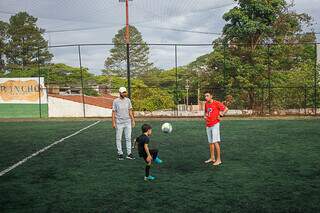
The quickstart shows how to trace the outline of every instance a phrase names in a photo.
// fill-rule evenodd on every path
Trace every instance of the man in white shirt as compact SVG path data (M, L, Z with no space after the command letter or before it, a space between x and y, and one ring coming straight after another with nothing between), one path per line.
M122 148L122 141L121 143L123 131L125 134L126 145L127 151L127 156L126 158L131 160L135 159L131 151L132 151L131 134L132 130L135 126L135 122L133 114L132 106L131 101L127 96L127 91L125 87L121 87L119 90L119 98L118 98L113 101L112 116L112 127L116 129L116 143L118 154L118 159L120 160L124 160Z

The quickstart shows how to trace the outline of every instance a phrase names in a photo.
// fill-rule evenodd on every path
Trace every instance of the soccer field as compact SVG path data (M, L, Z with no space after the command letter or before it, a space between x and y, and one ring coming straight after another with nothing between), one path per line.
M320 212L320 120L314 119L300 120L227 120L222 122L222 166L216 167L202 163L209 157L205 128L202 121L172 121L173 134L167 135L160 132L161 121L148 121L154 129L152 140L159 143L160 156L165 162L161 165L152 166L150 173L158 178L153 182L144 182L144 163L142 159L118 161L115 146L115 134L109 121L103 121L67 139L34 157L0 177L0 212L166 212ZM64 121L4 122L0 123L0 172L35 152L95 122L96 121ZM142 122L138 122L132 136L138 136Z
M0 106L0 118L39 118L40 116L40 109L39 104L7 104L1 103ZM41 104L41 117L43 118L47 118L48 116L48 104Z

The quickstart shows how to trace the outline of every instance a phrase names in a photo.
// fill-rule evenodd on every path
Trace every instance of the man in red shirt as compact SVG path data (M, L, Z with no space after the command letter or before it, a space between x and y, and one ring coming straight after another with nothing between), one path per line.
M220 120L219 118L225 115L225 114L228 110L228 108L220 102L218 101L213 100L213 98L212 93L206 91L205 96L205 101L206 99L205 108L205 116L204 116L206 123L206 127L209 145L210 151L210 158L204 163L212 163L216 166L221 164L220 151ZM217 154L217 158L215 161L215 148L216 150Z

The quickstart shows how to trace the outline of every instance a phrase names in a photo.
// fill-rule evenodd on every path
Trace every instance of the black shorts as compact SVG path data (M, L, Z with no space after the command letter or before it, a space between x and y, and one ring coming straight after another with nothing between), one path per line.
M149 151L152 156L153 160L157 158L158 154L158 150L154 149L155 150L149 150ZM146 163L148 163L147 160L148 155L147 154L146 152L142 152L144 153L139 153L139 156L143 158Z

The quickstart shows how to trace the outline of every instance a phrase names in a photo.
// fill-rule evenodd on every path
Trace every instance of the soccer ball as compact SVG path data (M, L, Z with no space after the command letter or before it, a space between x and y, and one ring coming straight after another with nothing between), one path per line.
M162 132L167 133L171 133L172 131L172 125L169 123L164 123L161 128Z

